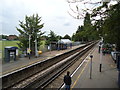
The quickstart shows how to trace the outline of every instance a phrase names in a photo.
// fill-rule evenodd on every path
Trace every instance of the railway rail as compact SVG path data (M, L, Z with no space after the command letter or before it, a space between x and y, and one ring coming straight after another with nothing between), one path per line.
M57 56L50 59L45 60L34 64L30 66L24 68L19 71L17 71L13 73L13 72L9 74L2 77L3 84L3 88L11 89L12 88L21 88L25 89L28 88L43 89L47 86L60 75L68 68L74 63L84 54L97 43L95 42L90 42L90 43L83 45L83 46L73 50ZM5 81L19 77L17 81L13 80L11 82L13 83L4 82ZM22 74L26 73L24 74L27 75L28 76L21 75Z

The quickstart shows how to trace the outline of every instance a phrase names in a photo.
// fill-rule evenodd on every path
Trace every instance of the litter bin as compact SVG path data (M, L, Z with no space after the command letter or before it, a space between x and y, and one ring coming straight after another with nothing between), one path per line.
M7 46L6 48L5 46L5 53L4 51L5 55L5 62L11 62L9 61L13 59L15 62L16 58L16 55L18 55L18 47L11 46Z

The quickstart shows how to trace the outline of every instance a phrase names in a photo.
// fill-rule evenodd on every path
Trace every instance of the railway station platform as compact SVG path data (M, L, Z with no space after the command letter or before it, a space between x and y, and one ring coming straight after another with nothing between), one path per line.
M113 60L110 54L108 54L102 55L102 53L100 57L100 53L98 53L98 45L96 45L92 52L87 56L81 66L80 67L79 66L77 70L72 77L72 83L71 88L74 90L74 88L119 88L118 83L118 73L119 73L117 69L117 66ZM91 60L90 56L91 54L93 55L92 62L91 78L90 80L90 72L91 64ZM100 63L102 63L102 65L101 72L100 72L99 68L100 70ZM101 59L99 58L101 57Z
M36 57L32 57L29 59L28 57L20 58L19 59L15 61L10 61L12 62L2 64L2 75L8 74L9 73L20 69L28 66L38 62L44 60L48 59L61 54L74 49L79 47L83 44L76 46L72 46L72 48L64 49L66 50L61 50L57 51L57 50L45 52L40 55L39 57L35 58Z

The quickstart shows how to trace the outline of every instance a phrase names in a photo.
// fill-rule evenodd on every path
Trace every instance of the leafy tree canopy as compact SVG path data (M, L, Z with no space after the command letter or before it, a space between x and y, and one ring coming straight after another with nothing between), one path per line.
M40 39L44 33L44 32L41 31L42 27L43 29L44 24L41 24L41 17L38 16L38 14L34 15L34 14L31 16L26 16L25 18L25 22L21 21L19 21L20 25L19 23L20 28L16 27L17 31L19 31L20 34L19 35L20 44L19 42L18 44L22 51L26 50L29 46L29 36L30 38L30 44L31 42L30 46L33 53L35 51L34 46L35 46L35 42L34 42L37 37L38 46L39 48L40 43Z
M59 38L51 29L50 32L48 35L46 43L48 45L52 42L57 42Z
M63 39L67 39L71 40L71 38L67 33L63 38Z

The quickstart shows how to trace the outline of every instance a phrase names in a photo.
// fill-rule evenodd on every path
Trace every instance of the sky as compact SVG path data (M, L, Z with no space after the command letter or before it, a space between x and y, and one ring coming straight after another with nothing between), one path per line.
M44 27L40 30L42 31L46 31L46 33L47 35L50 31L51 30L55 32L58 35L65 36L63 35L70 34L68 35L72 36L72 34L76 32L77 28L79 25L83 25L83 19L75 19L68 14L69 10L70 12L69 4L65 1L67 0L2 0L0 4L0 31L1 29L0 34L4 34L8 35L12 34L19 35L19 33L16 29L16 27L19 27L19 21L24 21L26 15L29 16L33 15L34 14L38 14L42 19L41 23L44 23ZM82 5L80 6L83 8L85 8ZM74 8L75 10L75 7Z
M13 34L14 34L18 35L19 33L16 29L16 27L19 27L19 20L22 21L24 21L26 15L29 16L30 16L37 13L42 19L41 23L44 23L44 27L40 30L42 31L46 31L46 34L48 34L51 29L53 31L58 35L64 36L66 34L72 35L77 29L78 25L82 24L82 20L78 20L73 18L69 15L67 11L68 11L69 7L68 8L68 3L64 0L2 0L2 2L0 6L2 12L0 12L0 24L2 27L2 31L0 33L8 35Z

